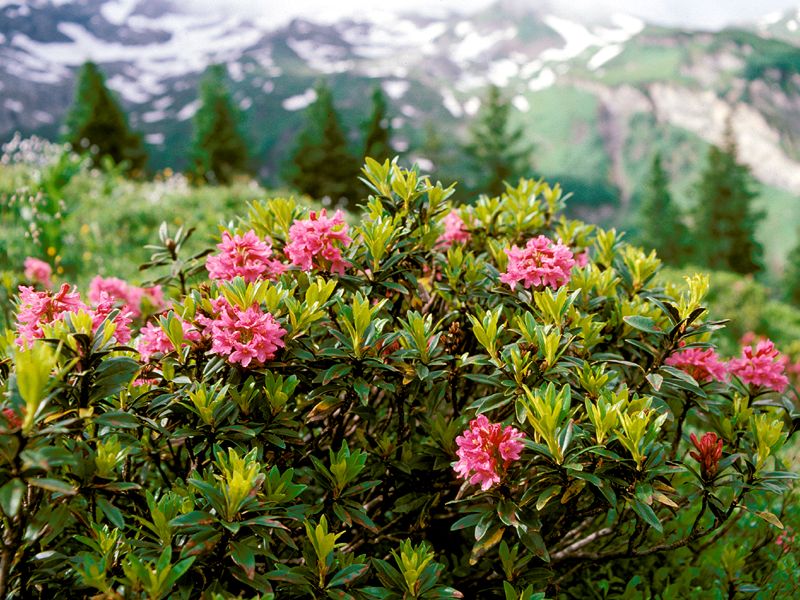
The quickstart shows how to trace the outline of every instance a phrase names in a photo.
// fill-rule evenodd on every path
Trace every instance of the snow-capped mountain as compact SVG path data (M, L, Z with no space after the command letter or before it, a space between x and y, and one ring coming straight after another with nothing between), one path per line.
M169 0L0 0L0 140L17 130L54 137L72 98L76 69L88 58L98 63L151 147L151 167L182 166L197 104L196 82L208 63L227 63L232 91L246 118L246 128L267 177L278 172L305 109L314 99L314 83L327 78L348 125L355 126L366 117L370 87L380 84L389 97L398 150L410 148L417 157L429 122L447 136L459 132L478 109L488 83L502 86L516 109L514 116L535 144L537 170L572 184L579 202L627 205L655 147L666 149L670 169L679 181L689 181L705 143L719 141L727 118L732 119L741 155L761 181L782 193L800 194L800 19L798 11L766 17L745 30L687 31L651 26L627 15L610 15L602 22L578 22L557 13L557 3L505 0L476 14L409 15L376 10L339 20L296 20L283 24L237 12L206 14L186 12Z

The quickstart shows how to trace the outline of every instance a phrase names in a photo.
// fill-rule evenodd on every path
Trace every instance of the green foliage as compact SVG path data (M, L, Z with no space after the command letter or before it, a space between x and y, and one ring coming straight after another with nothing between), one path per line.
M640 211L640 225L639 238L643 246L653 248L657 251L659 256L666 264L679 264L685 260L689 254L688 236L689 232L682 220L681 215L670 194L667 175L663 168L661 156L658 152L654 157L651 169L641 202Z
M108 157L118 164L123 164L125 169L134 175L143 173L147 159L141 135L130 130L126 116L118 102L106 86L104 77L94 62L86 62L79 72L74 102L66 118L65 124L67 131L65 139L76 152L88 152L95 163L100 164L104 158Z
M191 150L191 162L194 175L210 183L229 184L236 174L248 172L248 155L247 144L240 131L241 117L237 108L233 103L225 86L225 77L226 71L224 65L212 65L206 71L200 83L199 90L200 106L194 118L194 133Z
M342 200L353 203L359 199L360 193L355 181L359 170L359 164L348 149L347 139L334 106L331 91L323 82L316 87L317 99L307 110L305 126L298 135L291 162L286 169L286 177L290 184L300 191L314 198L329 198L335 203Z
M787 263L785 268L782 288L784 291L784 300L787 302L796 306L800 306L800 243L797 243L790 252L787 258Z
M753 190L753 180L748 168L737 161L736 148L732 132L728 123L724 147L710 146L706 166L697 185L697 201L693 235L693 245L704 265L712 269L722 269L744 274L756 272L761 268L762 248L755 238L756 223L765 216L752 210L752 201L757 195Z
M493 195L498 195L505 189L504 184L531 174L531 157L532 149L528 143L524 141L522 129L515 127L510 120L511 104L503 98L500 89L496 86L491 86L478 116L472 124L470 130L470 138L465 150L472 163L473 173L468 182L472 187Z
M387 114L387 103L379 85L372 92L372 111L369 118L363 125L364 133L364 149L363 156L367 156L382 162L393 157L395 153L391 145L391 121Z
M672 597L713 597L722 590L791 596L798 564L777 536L800 526L794 481L797 397L738 381L701 381L667 362L680 348L711 348L723 324L706 315L707 280L699 275L677 286L661 285L658 256L625 243L622 234L566 219L562 191L541 181L522 180L497 197L482 196L470 207L453 209L452 190L391 162L369 160L361 173L372 194L343 254L349 265L343 275L290 268L275 279L209 281L201 277L203 254L188 247L188 233L163 226L147 268L170 286L172 305L153 322L170 342L146 363L135 347L115 343L112 311L96 329L83 309L43 327L45 336L20 349L11 330L0 341L0 519L3 530L0 597L77 595L132 598L337 598L353 600L483 598L541 600L545 597L649 597L668 588ZM275 356L246 366L227 360L209 320L219 303L271 314L285 331ZM564 287L509 288L499 277L510 265L506 250L540 235L561 240L574 253L590 253L586 266L574 266ZM257 201L231 230L271 237L275 256L283 256L292 222L310 212L288 198ZM469 422L481 415L494 426L474 452L488 452L485 465L497 477L482 487L453 471L454 462L467 460ZM688 434L705 432L718 435L724 446L714 474L699 470ZM456 209L470 237L447 248L440 243L444 217ZM518 454L498 442L517 429ZM237 339L246 341L258 325L249 321ZM198 334L190 341L179 319Z

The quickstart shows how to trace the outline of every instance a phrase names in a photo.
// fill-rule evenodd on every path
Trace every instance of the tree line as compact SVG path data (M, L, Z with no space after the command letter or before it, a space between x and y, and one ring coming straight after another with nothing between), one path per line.
M722 144L709 146L705 165L695 186L696 203L692 211L682 212L672 198L662 155L654 155L639 209L639 241L647 247L656 249L666 263L676 265L689 264L744 274L756 273L763 268L763 250L754 233L763 214L754 209L755 182L748 168L738 160L736 144L729 124ZM304 124L281 174L288 185L313 197L344 201L361 197L363 191L357 188L363 155L382 160L398 154L392 143L392 128L387 103L379 85L373 92L370 116L361 124L362 144L359 155L352 152L330 88L324 82L316 85L316 99L307 107ZM226 69L222 64L209 67L199 83L199 107L195 115L188 174L194 181L227 185L239 174L250 174L248 145L240 130L241 115L225 85ZM130 175L144 174L147 156L141 134L131 131L125 113L108 87L97 65L88 61L79 73L74 105L66 116L67 141L76 149L91 149L95 161L107 156L123 164ZM511 124L511 106L496 86L491 87L469 129L468 141L460 150L467 157L469 168L462 174L462 187L495 195L503 192L504 182L531 175L533 148L523 137L523 130ZM436 128L429 128L426 135L426 153L440 170L453 161L451 144L439 137ZM800 304L800 246L791 253L788 267L792 300Z
M373 90L371 114L361 125L362 145L358 152L353 153L329 87L322 81L315 88L315 99L306 110L305 123L297 135L294 148L282 170L283 180L296 189L317 198L329 197L335 201L354 199L362 195L363 190L356 188L364 155L381 161L398 154L392 143L391 121L386 100L379 85ZM66 118L66 141L79 151L89 151L97 163L107 157L122 165L128 175L141 176L146 172L147 155L142 136L130 128L126 114L112 92L107 87L104 76L96 64L87 61L79 72L74 103ZM228 184L239 174L252 174L248 145L240 129L242 116L226 87L226 70L222 64L209 67L200 82L198 91L199 107L194 116L188 175L195 180L213 184ZM470 126L470 139L463 149L470 164L467 185L497 195L503 190L503 182L530 175L532 148L522 143L522 129L513 127L510 122L510 105L495 86L489 90L482 112ZM448 150L438 145L435 132L430 132L426 143L442 162L447 162Z

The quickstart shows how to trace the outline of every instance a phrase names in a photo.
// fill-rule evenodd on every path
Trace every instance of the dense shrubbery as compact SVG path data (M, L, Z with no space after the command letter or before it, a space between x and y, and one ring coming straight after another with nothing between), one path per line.
M163 229L149 265L160 288L140 288L100 279L85 299L67 286L53 292L24 289L16 311L17 327L6 334L0 373L4 393L0 421L0 506L3 522L0 592L9 596L198 597L430 598L651 597L728 597L739 592L786 598L797 592L793 530L800 525L792 500L791 436L799 418L782 357L767 341L743 351L741 358L725 363L715 354L712 336L722 324L707 319L704 301L708 281L699 275L668 289L653 284L660 263L656 256L623 243L618 234L559 217L563 202L559 188L525 179L499 197L481 197L472 207L455 209L447 202L452 191L391 164L369 161L363 173L372 193L358 226L349 229L338 215L317 214L284 197L255 203L209 258L185 256L186 233ZM29 276L46 281L44 270L31 263Z

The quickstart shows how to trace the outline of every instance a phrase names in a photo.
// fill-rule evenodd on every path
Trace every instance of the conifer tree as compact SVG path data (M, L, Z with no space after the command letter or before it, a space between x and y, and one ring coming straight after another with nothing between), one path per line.
M394 151L391 146L391 124L387 114L387 103L380 87L376 86L373 91L372 98L372 111L369 120L365 122L365 143L364 156L372 158L380 162L393 157Z
M355 202L360 194L357 188L360 163L348 150L346 137L333 103L331 91L326 85L321 84L316 87L317 100L307 108L305 128L299 133L291 164L287 166L286 177L289 183L302 192L319 199L327 197L336 202L343 201Z
M503 98L498 86L490 86L484 105L470 128L470 140L465 149L477 178L471 183L474 188L492 195L500 194L505 189L504 182L515 184L518 177L530 175L532 146L523 143L523 129L513 127L510 121L511 105Z
M116 99L106 85L104 76L94 62L86 62L82 67L78 76L74 103L67 115L65 124L66 128L65 140L77 151L91 150L94 163L99 164L104 157L110 157L116 163L126 162L128 173L141 174L147 161L147 157L141 134L131 131L125 113Z
M787 258L783 280L784 299L788 302L800 307L800 228L798 231L798 240L797 244L790 252Z
M763 249L755 237L755 230L758 222L765 215L753 209L752 202L757 195L753 188L754 181L748 167L738 162L736 146L731 127L728 122L723 147L711 146L708 152L706 165L697 186L698 201L693 235L694 249L705 265L713 269L727 270L743 274L754 273L760 269Z
M669 190L667 174L664 170L660 153L656 153L653 159L651 168L644 191L640 211L640 239L643 246L656 249L660 258L667 263L677 265L682 263L687 256L688 234L688 229L681 219L680 211L674 203Z
M225 67L221 65L212 65L207 70L201 81L199 88L200 106L194 118L194 135L190 153L192 168L197 176L211 183L229 184L237 173L248 173L248 148L239 128L241 116L239 111L232 101L225 84Z

